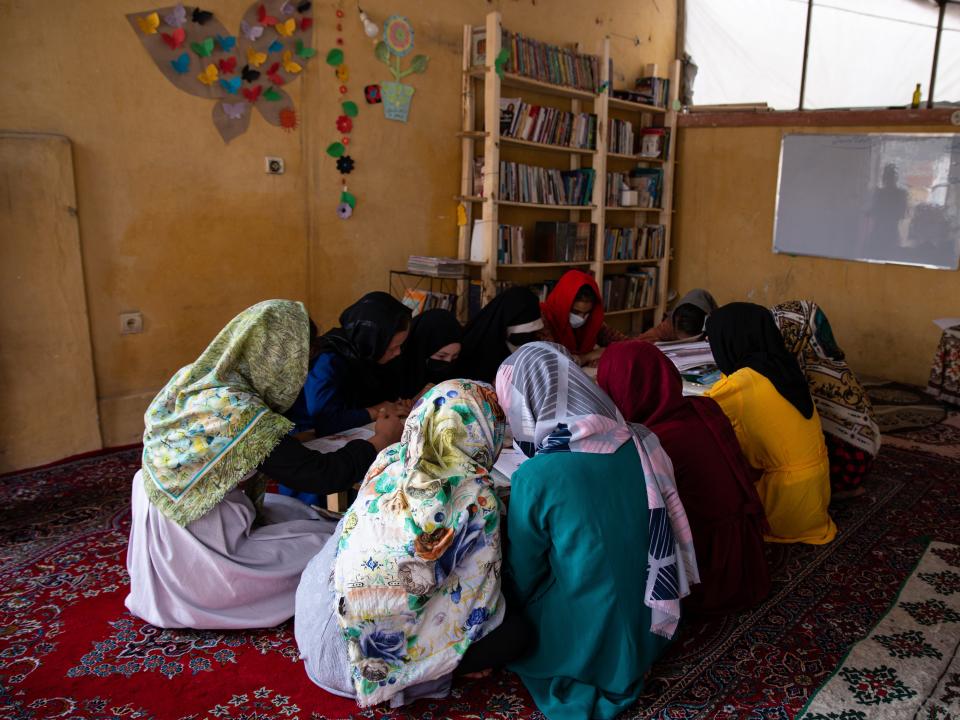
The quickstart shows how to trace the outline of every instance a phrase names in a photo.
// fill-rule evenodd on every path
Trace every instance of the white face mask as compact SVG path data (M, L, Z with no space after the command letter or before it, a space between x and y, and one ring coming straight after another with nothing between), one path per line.
M586 323L587 319L586 317L573 313L569 313L569 320L570 324L573 329L577 329L581 327Z

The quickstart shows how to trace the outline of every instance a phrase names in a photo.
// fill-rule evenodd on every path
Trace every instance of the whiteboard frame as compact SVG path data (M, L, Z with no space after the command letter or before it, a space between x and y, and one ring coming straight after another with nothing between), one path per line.
M908 133L886 132L840 133L781 132L780 149L778 163L772 238L771 243L773 253L790 257L813 257L844 262L858 262L881 265L896 265L954 272L960 269L960 250L956 266L951 267L899 260L833 257L811 253L803 253L787 251L778 249L776 243L780 204L781 185L784 157L784 148L787 137L796 136L808 136L827 137L860 136L864 137L885 136L917 137L928 138L934 137L943 138L960 138L960 133Z

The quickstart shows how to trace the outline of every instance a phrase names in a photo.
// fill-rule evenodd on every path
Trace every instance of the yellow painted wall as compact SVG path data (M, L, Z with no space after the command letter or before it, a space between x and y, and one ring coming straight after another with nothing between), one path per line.
M349 148L358 168L348 179L359 203L355 217L343 223L334 214L340 179L324 149L334 138L339 96L332 70L321 58L336 39L333 2L315 2L315 44L322 54L289 90L300 111L302 127L289 135L254 116L249 131L225 147L210 121L212 102L176 90L156 69L129 26L124 14L152 9L149 0L49 0L44 3L0 0L1 129L64 134L74 143L81 240L102 431L106 445L138 441L146 403L177 368L191 361L233 314L258 300L275 296L305 300L319 323L330 326L344 306L366 291L386 288L389 267L402 267L410 253L452 254L456 252L455 197L459 190L460 48L463 23L481 23L488 10L501 9L506 27L551 42L581 41L585 50L596 51L603 36L612 32L619 70L632 79L648 61L665 65L674 54L675 0L405 0L368 0L362 5L376 22L394 13L407 14L416 31L416 51L430 55L429 72L407 79L416 89L409 125L384 120L381 108L362 103L362 86L390 78L362 33L353 3L345 2L344 37L352 97L362 105ZM245 0L215 0L204 5L233 30L246 7ZM144 312L144 334L120 336L118 315L131 309ZM278 178L263 174L265 155L283 156L288 171ZM6 288L0 288L0 304L16 303ZM640 36L640 46L622 36Z
M948 271L774 254L771 250L780 144L784 132L858 133L865 132L952 132L952 127L885 127L810 128L806 127L682 128L679 138L674 262L670 286L683 291L693 287L709 288L721 303L742 299L769 306L790 299L814 299L824 309L853 369L861 373L925 385L940 332L931 322L934 318L960 315L960 273Z

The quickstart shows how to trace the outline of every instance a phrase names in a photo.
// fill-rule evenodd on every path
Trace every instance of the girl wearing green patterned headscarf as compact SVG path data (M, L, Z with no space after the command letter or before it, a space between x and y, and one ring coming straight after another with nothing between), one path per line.
M217 336L195 362L178 371L149 406L145 415L143 467L134 479L132 524L128 559L132 590L126 604L135 614L161 627L225 628L270 626L292 615L294 591L299 573L333 528L300 501L268 495L259 513L266 526L254 528L258 513L248 496L261 497L266 475L289 485L324 494L337 492L360 480L379 450L399 436L399 418L380 420L374 439L353 441L337 452L325 454L309 450L287 435L294 424L282 416L297 396L307 372L310 332L307 311L300 302L270 299L241 312ZM247 480L247 494L238 487ZM251 480L259 468L259 482Z

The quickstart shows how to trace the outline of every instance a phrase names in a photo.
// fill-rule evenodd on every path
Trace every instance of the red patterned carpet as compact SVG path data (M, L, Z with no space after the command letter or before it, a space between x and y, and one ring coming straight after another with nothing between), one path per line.
M484 681L460 684L446 702L420 702L403 713L378 708L361 713L355 705L314 688L298 664L291 623L264 631L222 632L161 631L129 615L122 606L128 580L124 568L130 481L138 465L139 450L129 448L0 478L0 718L132 719L137 718L287 718L303 720L326 718L542 718L515 676L504 672ZM776 586L769 600L755 611L711 623L687 623L666 656L654 668L645 695L627 718L792 718L833 669L846 650L878 621L924 549L923 537L960 543L960 460L890 446L884 449L863 497L835 505L831 511L842 533L828 546L767 546Z

